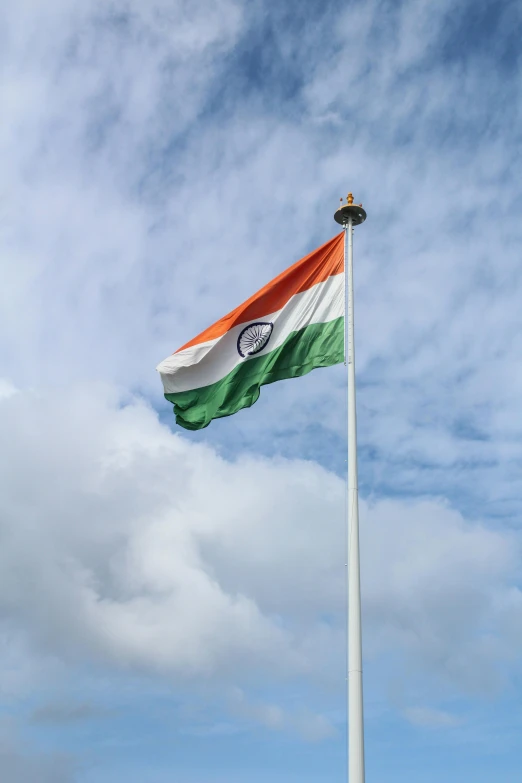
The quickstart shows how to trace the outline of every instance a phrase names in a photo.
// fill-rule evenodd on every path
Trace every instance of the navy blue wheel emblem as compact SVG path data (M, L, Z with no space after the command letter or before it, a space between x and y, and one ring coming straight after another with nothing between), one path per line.
M244 358L258 353L265 348L269 341L273 330L273 324L268 322L256 322L250 324L240 332L237 342L237 349L240 356Z

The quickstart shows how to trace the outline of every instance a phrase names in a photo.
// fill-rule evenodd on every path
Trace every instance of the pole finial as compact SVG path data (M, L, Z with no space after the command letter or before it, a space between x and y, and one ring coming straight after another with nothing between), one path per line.
M347 197L347 203L343 205L343 200L340 199L341 203L334 215L335 221L345 227L349 224L349 218L351 218L352 226L360 225L366 218L366 211L363 209L362 204L358 205L354 204L354 198L352 193L350 192Z

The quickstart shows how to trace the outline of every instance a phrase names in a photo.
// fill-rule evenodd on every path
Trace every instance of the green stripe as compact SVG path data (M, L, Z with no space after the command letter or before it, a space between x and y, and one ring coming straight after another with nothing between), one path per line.
M269 353L243 362L224 378L217 382L207 386L183 392L165 394L166 399L173 403L177 423L188 430L197 430L206 427L213 419L228 416L254 404L260 395L260 387L273 382L304 375L316 368L330 366L344 361L344 318L340 317L325 324L314 324L296 332L291 333L283 345Z

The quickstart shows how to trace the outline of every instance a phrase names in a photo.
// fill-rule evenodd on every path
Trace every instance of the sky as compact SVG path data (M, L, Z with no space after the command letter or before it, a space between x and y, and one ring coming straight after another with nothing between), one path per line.
M345 638L346 616L345 569L346 374L342 365L265 387L256 405L194 434L177 428L154 367L167 355L338 231L332 213L350 190L369 213L355 233L355 297L367 779L370 783L519 782L522 762L522 265L521 55L522 7L513 0L311 2L256 0L47 0L19 0L0 7L0 260L0 777L6 783L309 783L346 779Z

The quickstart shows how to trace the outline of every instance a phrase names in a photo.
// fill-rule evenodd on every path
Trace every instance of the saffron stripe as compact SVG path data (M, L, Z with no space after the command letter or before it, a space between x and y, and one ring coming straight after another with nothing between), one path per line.
M342 232L287 269L239 306L178 349L177 353L191 346L218 338L237 325L256 320L268 313L272 313L281 309L291 297L327 280L331 276L344 272L343 234Z

